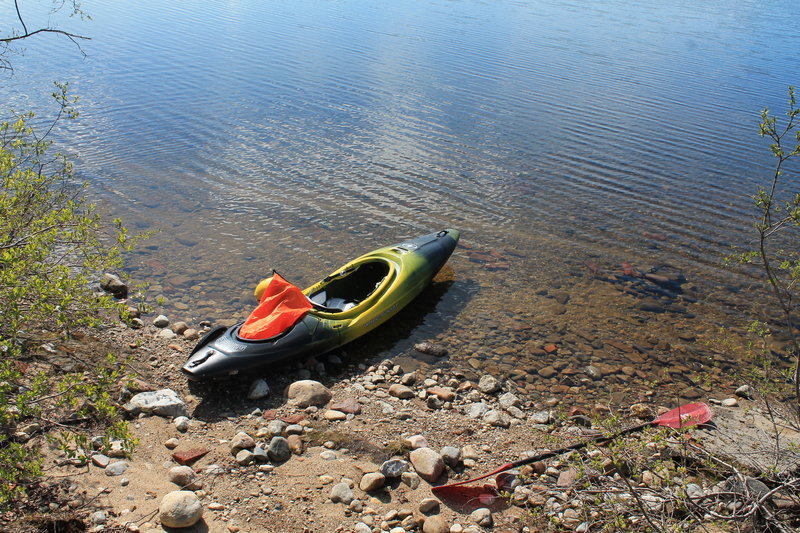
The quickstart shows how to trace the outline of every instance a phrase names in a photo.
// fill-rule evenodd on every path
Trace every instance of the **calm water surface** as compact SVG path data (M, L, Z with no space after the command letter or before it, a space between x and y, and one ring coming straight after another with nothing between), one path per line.
M696 348L721 324L746 323L750 307L741 292L752 280L720 268L728 246L750 240L750 196L769 173L770 157L756 131L761 107L784 111L788 85L800 82L800 34L790 22L800 11L793 1L674 2L476 1L159 1L87 3L93 21L66 20L61 27L91 36L83 57L66 41L47 37L28 43L12 77L2 78L0 96L15 109L44 109L50 80L68 81L81 99L81 119L58 133L102 208L139 230L160 230L129 263L132 276L153 282L152 294L166 297L166 313L188 321L240 319L251 309L253 285L273 267L303 287L353 257L374 248L447 226L462 230L462 246L429 295L387 327L378 342L367 340L353 351L405 354L412 342L432 338L449 344L454 364L508 374L564 359L577 368L592 362L623 363L625 354L601 341L671 339L663 369L703 357ZM621 263L685 278L684 295L662 295L636 280L621 278ZM560 345L558 355L544 356L539 348L550 341ZM8 3L0 7L2 20L14 19ZM579 374L567 386L589 382Z

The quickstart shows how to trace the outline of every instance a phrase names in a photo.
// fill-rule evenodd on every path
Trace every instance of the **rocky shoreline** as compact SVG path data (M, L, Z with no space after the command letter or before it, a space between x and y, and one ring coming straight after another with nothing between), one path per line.
M670 407L640 401L624 407L597 404L589 407L564 404L557 394L537 400L520 394L515 383L486 373L474 380L452 370L407 371L389 359L372 366L346 363L336 354L244 383L189 384L178 370L201 329L159 318L134 330L117 324L103 334L128 359L141 377L121 385L118 393L139 444L131 455L115 442L107 453L88 451L86 460L71 459L44 444L51 485L63 489L46 511L80 513L93 531L161 532L166 531L370 532L587 531L606 530L623 508L628 515L623 529L647 528L650 515L661 521L688 497L699 514L694 524L741 510L752 492L796 519L800 508L793 485L776 490L755 479L745 469L752 455L771 461L770 428L747 386L704 401L715 402L715 420L726 424L685 434L644 433L637 441L621 441L622 449L596 448L525 467L501 498L466 506L433 498L430 486L468 479L505 463L609 431L600 421L617 418L625 427L649 419ZM678 460L663 460L682 443L684 450L674 457L689 457L686 442L703 447L721 461L737 461L738 474L719 476L681 471ZM782 428L783 471L789 473L799 458L788 442L800 443L800 433ZM444 348L428 342L417 349L434 353Z

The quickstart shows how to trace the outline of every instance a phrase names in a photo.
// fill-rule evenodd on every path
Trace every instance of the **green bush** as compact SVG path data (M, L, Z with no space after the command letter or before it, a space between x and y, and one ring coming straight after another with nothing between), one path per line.
M8 505L12 497L41 475L40 452L28 441L31 434L46 432L59 425L63 430L56 440L75 457L88 449L88 427L105 428L113 438L120 438L129 449L133 443L125 424L120 422L110 391L122 378L117 361L112 356L105 364L88 363L91 371L78 374L50 373L46 358L31 359L32 350L47 341L70 334L81 328L96 326L106 317L117 317L125 306L108 295L98 295L91 287L103 272L122 269L122 253L130 250L137 238L131 238L118 219L108 228L103 225L93 205L85 200L85 184L76 182L72 165L64 155L52 152L51 132L60 120L77 118L76 99L69 95L67 85L56 84L54 95L58 112L48 121L40 121L31 113L16 115L0 124L0 175L3 185L0 195L0 361L0 506Z

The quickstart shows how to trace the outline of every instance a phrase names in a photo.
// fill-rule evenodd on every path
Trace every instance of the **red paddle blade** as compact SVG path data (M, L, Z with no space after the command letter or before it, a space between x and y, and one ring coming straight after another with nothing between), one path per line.
M699 425L709 422L712 417L712 412L708 405L701 402L684 405L669 411L665 413L653 420L652 424L677 429Z
M451 485L432 487L432 491L436 497L440 499L445 505L455 510L462 511L473 510L479 508L488 508L496 511L508 506L508 500L500 495L495 487L489 484L468 486L462 485Z

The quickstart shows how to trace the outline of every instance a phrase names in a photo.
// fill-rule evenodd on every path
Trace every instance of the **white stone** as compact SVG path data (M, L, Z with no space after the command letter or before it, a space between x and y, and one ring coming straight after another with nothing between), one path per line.
M170 389L160 389L162 390L144 392L137 394L124 406L125 410L134 415L141 413L151 414L166 417L171 417L188 416L188 409L186 405L176 392Z
M176 429L180 432L185 432L189 429L190 425L190 419L185 416L180 416L173 419L173 423Z

